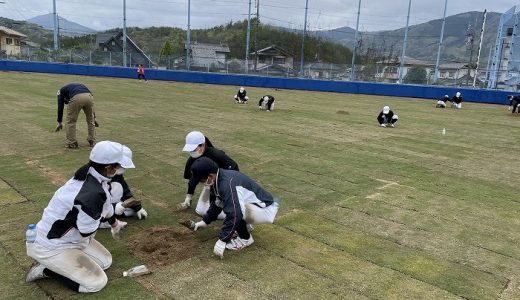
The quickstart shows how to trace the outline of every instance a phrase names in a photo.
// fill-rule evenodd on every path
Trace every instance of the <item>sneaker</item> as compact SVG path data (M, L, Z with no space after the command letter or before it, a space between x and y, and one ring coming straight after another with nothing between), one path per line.
M226 249L235 250L240 250L244 248L249 246L254 243L254 241L252 235L251 235L249 239L243 239L239 237L237 237L233 239L228 243L226 245Z
M26 277L26 282L31 282L35 281L39 279L45 278L48 276L45 276L43 270L44 272L45 267L35 260L27 272Z
M390 124L390 127L395 127L395 125L394 124Z
M99 226L100 229L110 229L111 227L111 225L107 222L101 222Z
M270 112L269 108L267 111L266 109L266 112Z
M94 141L90 140L88 142L90 147L94 147L95 143Z
M77 149L79 146L77 142L73 142L73 143L67 145L68 148L71 149Z

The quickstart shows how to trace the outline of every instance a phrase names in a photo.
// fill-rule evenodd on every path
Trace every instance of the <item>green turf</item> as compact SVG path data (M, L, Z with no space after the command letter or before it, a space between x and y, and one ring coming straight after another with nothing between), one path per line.
M136 169L124 173L135 194L142 199L150 217L144 221L131 220L122 240L114 241L106 230L95 237L113 253L114 263L108 271L109 283L104 290L88 298L198 299L520 299L520 201L517 190L520 117L513 117L504 106L464 103L462 110L434 109L434 100L408 99L362 95L248 88L250 104L237 106L232 98L238 87L106 78L1 72L0 131L0 273L5 282L0 287L1 299L85 298L50 280L24 284L24 273L32 261L25 255L24 232L27 224L38 221L53 192L70 177L78 167L87 162L89 152L83 115L78 122L79 150L66 150L64 132L53 133L56 122L56 90L68 82L83 82L94 92L99 127L97 131L97 140L113 140L126 144L133 150ZM259 225L253 232L255 244L240 252L226 251L223 261L211 255L219 224L196 234L202 248L191 258L154 269L154 274L138 278L121 278L122 271L143 261L128 252L127 241L138 231L158 225L177 227L180 218L197 218L193 211L175 213L175 206L184 199L186 184L182 176L187 155L181 152L185 135L192 130L199 130L239 163L240 169L283 200L275 225ZM397 128L378 128L375 118L384 105L389 105L400 116ZM269 113L258 110L255 100L268 93L277 98L275 110Z

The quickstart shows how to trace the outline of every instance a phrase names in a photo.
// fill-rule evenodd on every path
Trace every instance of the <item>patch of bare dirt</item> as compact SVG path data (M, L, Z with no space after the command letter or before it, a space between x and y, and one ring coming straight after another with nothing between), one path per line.
M200 243L195 236L190 230L182 228L177 228L165 226L159 226L145 229L136 234L132 235L129 240L128 245L129 252L143 260L150 266L164 266L196 256L200 250Z
M342 115L347 115L351 114L347 111L340 110L336 112L337 114Z
M56 186L62 186L68 180L63 174L59 173L44 165L38 160L26 160L25 163L29 166L35 168L37 168L45 177L50 179L51 183Z

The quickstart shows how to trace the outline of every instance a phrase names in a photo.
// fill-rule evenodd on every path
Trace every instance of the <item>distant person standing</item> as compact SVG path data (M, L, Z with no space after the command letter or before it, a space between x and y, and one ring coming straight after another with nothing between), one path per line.
M259 109L262 109L268 112L274 109L275 99L273 96L269 95L266 95L261 98L260 99L258 105L259 103Z
M145 76L144 66L141 64L138 65L138 71L137 69L138 74L138 78L139 80L144 79L146 82L147 80Z
M389 106L384 106L383 110L380 113L377 118L378 121L381 127L394 127L398 120L398 116L391 110Z
M90 146L93 147L95 143L95 127L99 126L95 119L94 99L92 94L86 86L80 83L71 83L61 88L57 93L58 108L57 117L57 126L55 130L57 132L63 128L62 122L64 105L68 104L66 123L66 129L67 147L73 149L78 148L79 146L76 137L76 123L81 109L85 113L88 130L88 135L87 140Z

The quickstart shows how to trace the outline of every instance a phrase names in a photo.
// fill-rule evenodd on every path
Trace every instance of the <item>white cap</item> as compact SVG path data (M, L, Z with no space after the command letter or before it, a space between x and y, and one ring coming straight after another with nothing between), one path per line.
M269 97L268 96L264 96L263 99L264 101L268 101L269 99Z
M135 168L135 166L132 160L132 152L130 148L124 145L123 146L123 155L122 162L120 163L123 168Z
M383 114L388 114L390 110L390 107L388 106L384 106L383 109Z
M456 92L456 97L460 97L461 95L461 93L460 92Z
M239 91L240 90L242 93L244 91L244 87L240 87Z
M91 151L89 159L94 162L101 164L113 164L118 163L124 168L135 168L130 155L130 157L124 155L124 146L120 143L109 141L101 141L96 144ZM128 150L130 150L127 146ZM131 150L130 153L131 156Z
M197 131L191 131L186 137L186 143L182 151L189 152L194 151L198 146L199 145L205 143L205 138L203 134L201 132Z

